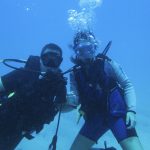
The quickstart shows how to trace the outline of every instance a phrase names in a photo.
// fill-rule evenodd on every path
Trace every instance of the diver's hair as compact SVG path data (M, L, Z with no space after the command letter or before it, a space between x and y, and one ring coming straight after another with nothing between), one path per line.
M48 43L50 44L46 44L42 49L41 54L42 57L42 54L47 50L45 49L49 49L58 50L60 53L62 57L62 49L57 45L53 43Z

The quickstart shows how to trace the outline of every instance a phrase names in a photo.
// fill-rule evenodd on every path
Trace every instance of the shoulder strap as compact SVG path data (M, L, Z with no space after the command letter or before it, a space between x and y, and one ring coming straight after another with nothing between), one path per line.
M25 66L26 69L29 69L35 71L40 71L40 57L38 56L31 56L33 55L29 56L29 57Z

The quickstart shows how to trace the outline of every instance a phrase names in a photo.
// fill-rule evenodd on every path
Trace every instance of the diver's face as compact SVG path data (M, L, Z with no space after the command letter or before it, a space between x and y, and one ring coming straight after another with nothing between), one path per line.
M80 42L76 48L75 51L76 49L76 54L79 59L83 61L86 60L90 60L94 58L95 56L95 45L91 42L87 40L80 40Z
M43 65L48 68L58 68L62 60L61 52L57 50L53 49L46 49L42 55L41 58Z

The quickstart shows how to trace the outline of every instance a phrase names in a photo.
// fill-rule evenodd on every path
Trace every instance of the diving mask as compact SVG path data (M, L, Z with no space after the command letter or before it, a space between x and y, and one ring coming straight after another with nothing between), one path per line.
M44 65L44 66L49 67L55 68L59 67L60 63L61 65L62 59L62 58L60 54L56 52L52 51L48 51L50 52L47 52L43 54L42 53L41 59Z
M79 42L81 43L77 45L75 49L76 53L77 56L80 57L81 57L85 59L93 58L95 55L95 46L93 45L94 44L88 41L81 41L83 42Z

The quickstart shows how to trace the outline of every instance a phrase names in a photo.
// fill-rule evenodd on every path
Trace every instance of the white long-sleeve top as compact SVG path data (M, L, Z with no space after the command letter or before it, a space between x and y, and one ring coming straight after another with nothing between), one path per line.
M127 108L127 110L132 110L136 112L136 96L134 88L132 84L127 76L120 65L114 61L113 60L109 61L105 60L107 61L105 61L104 70L106 70L106 66L107 67L107 71L105 71L107 74L109 76L113 77L119 86L123 89L124 93L124 98ZM75 80L74 74L72 72L70 75L70 91L71 91L75 98L74 97L74 101L73 103L77 105L79 104L79 96L77 88L77 84Z

